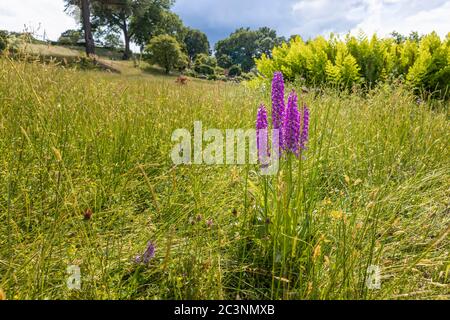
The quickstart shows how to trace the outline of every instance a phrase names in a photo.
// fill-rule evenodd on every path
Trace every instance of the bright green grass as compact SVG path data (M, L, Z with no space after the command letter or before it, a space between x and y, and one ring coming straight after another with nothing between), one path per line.
M257 107L262 102L270 105L270 93L252 91L242 86L222 83L191 82L186 86L177 85L172 78L145 76L132 77L94 72L79 72L35 64L29 64L0 59L0 225L0 284L9 299L226 299L359 299L390 298L449 299L450 162L448 105L441 104L432 108L429 103L417 105L414 98L401 88L382 87L363 98L357 94L345 95L330 91L325 94L303 96L312 111L311 141L303 163L302 208L311 218L309 232L295 237L301 250L299 255L278 257L268 247L273 236L258 216L265 208L261 200L264 187L255 167L203 166L174 167L170 158L172 130L179 128L192 129L195 119L212 128L253 128ZM380 265L382 273L382 290L369 290L363 281L369 264ZM157 243L156 257L148 267L137 267L131 260L143 251L149 239ZM66 285L68 265L80 265L82 273L82 291L69 291ZM83 213L90 208L94 212L91 221L83 221ZM282 191L286 187L271 180L271 189ZM214 219L213 228L206 227L206 219ZM201 214L202 222L192 223Z

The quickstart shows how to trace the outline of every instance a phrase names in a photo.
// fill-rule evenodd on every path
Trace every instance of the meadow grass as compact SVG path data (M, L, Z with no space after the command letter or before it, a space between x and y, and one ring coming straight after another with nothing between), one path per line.
M8 299L414 299L449 299L449 214L450 172L448 103L417 102L415 97L401 86L384 85L364 95L330 90L300 96L311 108L310 142L299 172L294 172L296 198L289 210L279 206L287 189L282 178L288 170L283 166L279 176L263 178L257 166L174 166L170 157L172 132L180 127L193 131L194 120L202 121L204 128L254 128L257 108L262 101L270 106L270 92L222 82L191 81L185 86L176 84L173 78L147 75L129 76L96 72L83 72L35 63L16 62L0 58L0 248L0 285ZM71 265L81 266L83 288L78 291L67 288L67 268ZM366 286L368 266L380 266L382 287L375 291ZM134 264L135 257L144 251L149 240L156 244L156 255L147 266ZM93 212L91 220L82 218L89 209ZM297 225L286 225L287 217Z

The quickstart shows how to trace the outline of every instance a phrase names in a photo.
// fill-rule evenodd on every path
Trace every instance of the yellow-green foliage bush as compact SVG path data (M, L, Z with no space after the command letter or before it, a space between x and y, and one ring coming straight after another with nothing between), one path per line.
M433 93L442 97L447 96L450 82L450 32L443 41L435 32L423 37L419 40L408 39L399 43L392 38L379 39L376 35L369 39L361 33L358 37L347 35L343 41L332 34L328 41L321 36L306 42L298 37L273 49L272 59L265 55L255 61L262 78L270 79L275 71L282 71L285 77L290 80L300 79L304 84L315 86L324 84L347 88L357 84L367 87L372 87L378 83L398 78L403 79L415 92L424 91Z

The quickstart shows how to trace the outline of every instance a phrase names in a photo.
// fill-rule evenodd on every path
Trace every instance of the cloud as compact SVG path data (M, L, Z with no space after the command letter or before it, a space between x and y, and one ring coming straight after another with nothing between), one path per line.
M239 27L257 28L267 26L277 30L278 34L288 37L293 34L299 34L305 38L314 37L318 35L327 35L331 32L342 34L362 30L369 35L376 32L383 37L394 30L407 35L412 31L417 31L421 33L428 33L434 30L443 38L450 30L450 0L324 0L177 0L173 10L180 15L186 25L205 31L213 44L219 40L224 38ZM64 5L63 0L26 0L14 1L0 0L0 28L15 31L23 31L26 25L29 29L36 30L41 37L45 32L49 38L55 40L64 31L77 26L73 18L64 13Z
M413 31L417 31L423 34L435 31L443 38L450 30L450 1L417 1L386 0L382 1L368 1L369 5L366 18L351 31L363 30L367 34L377 33L382 36L386 36L394 30L406 35Z
M406 34L415 31L422 33L428 33L434 30L443 38L450 30L450 19L447 18L450 11L450 0L344 0L340 1L330 0L226 0L222 1L210 0L177 0L174 10L180 15L187 25L202 30L207 33L212 43L227 36L239 27L248 27L255 28L266 26L276 29L280 35L288 37L293 34L299 34L305 38L314 37L318 35L327 35L331 32L342 34L349 32L357 32L361 29L369 35L375 32L382 36L386 36L394 30Z
M292 8L297 0L285 0L281 1L267 0L225 0L221 1L211 0L177 0L173 11L179 14L185 23L190 26L205 31L213 43L228 36L232 32L240 27L244 27L257 28L267 26L279 30L288 31L292 17Z
M364 15L367 10L368 5L365 1L357 0L343 1L321 0L304 0L296 3L293 7L294 22L290 31L291 34L299 34L307 38L316 36L319 34L324 34L332 32L341 33L349 31L364 19Z
M31 0L9 1L1 0L0 7L0 29L21 32L25 30L34 32L42 39L45 34L48 39L56 40L62 32L68 29L77 27L75 20L71 17L64 13L64 4L62 0Z

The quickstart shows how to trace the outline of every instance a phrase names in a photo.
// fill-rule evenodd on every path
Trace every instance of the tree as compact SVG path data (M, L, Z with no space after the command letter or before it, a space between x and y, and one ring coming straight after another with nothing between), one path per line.
M231 77L237 77L241 75L242 74L242 70L241 70L240 66L236 65L233 65L229 70L228 75Z
M260 57L264 54L269 57L273 56L272 55L272 49L276 46L278 46L287 40L283 37L278 37L276 31L267 27L263 27L256 31L258 35L257 46L258 47L257 56Z
M76 45L84 36L82 31L78 30L69 29L62 33L57 42L63 45Z
M408 39L417 43L419 43L423 37L422 35L421 37L417 31L412 31L414 32L411 32L408 38L410 38Z
M207 36L202 32L196 29L186 28L185 36L184 37L184 41L186 48L187 54L192 62L198 54L209 54L210 49L210 45Z
M157 64L164 68L167 74L169 74L171 70L177 67L182 67L186 60L186 56L182 53L181 47L177 40L173 36L167 35L160 35L151 39L145 50L147 55L147 59L152 63Z
M172 12L167 10L161 12L161 18L158 22L156 26L151 34L152 36L161 35L165 34L173 36L178 41L180 45L184 46L184 38L187 30L182 21L180 17L176 14Z
M230 57L234 65L240 65L244 71L249 72L255 65L254 59L260 58L264 54L270 57L272 49L286 40L281 37L277 37L276 31L266 27L264 27L257 30L251 30L248 28L240 28L233 33L227 38L218 42L215 48L217 57L221 57L222 55L226 55Z
M121 36L121 32L119 28L114 28L107 26L98 25L94 25L95 27L94 38L97 44L102 46L113 49L119 49L123 51L125 46Z
M227 55L221 55L217 60L218 64L221 68L228 69L233 65L233 62L231 58Z
M215 69L217 66L217 61L215 57L209 55L204 53L201 53L196 56L194 64L194 70L199 74L207 75L211 75L215 73Z
M175 36L180 43L181 40L180 35L184 27L180 18L175 14L169 11L172 1L166 0L167 1L158 3L156 2L144 8L139 9L133 17L130 23L130 30L133 36L133 40L143 49L152 37L163 34L167 34Z
M123 48L124 46L124 44L122 40L118 34L113 32L108 32L103 38L103 43L105 47L110 48L116 49Z
M201 53L196 56L194 64L196 65L200 65L202 64L210 66L214 69L217 65L217 61L215 57L209 55L204 53Z
M292 34L286 42L289 43L292 41L293 41L298 38L301 38L301 35L297 34L293 34L293 36Z
M95 0L94 12L95 20L100 25L107 25L112 28L118 28L122 31L125 43L125 50L123 59L127 60L131 57L130 43L139 31L138 43L143 47L150 37L153 29L162 18L163 12L168 10L173 4L174 0Z
M195 67L195 72L202 75L214 75L215 73L215 69L208 65L202 64Z
M86 49L86 53L88 56L94 54L95 54L95 45L92 33L92 29L90 21L91 12L90 9L90 1L88 0L81 0L81 11L82 15L83 27L85 37Z
M81 21L84 33L85 39L86 52L87 56L95 54L95 45L93 36L92 32L91 17L91 0L65 0L66 6L66 11L70 14L75 15L75 9L78 8L81 12Z
M398 32L396 31L392 31L394 32L391 32L390 36L394 39L397 44L400 44L406 41L406 37L401 34Z
M134 6L137 5L136 1L128 0L95 0L94 10L93 10L95 22L100 25L106 25L112 28L119 28L123 33L124 38L125 42L125 48L123 58L124 60L128 60L131 54L130 45L131 40L131 36L129 32L129 20L133 13Z
M8 43L8 32L1 30L0 31L0 53L4 51L7 47Z

